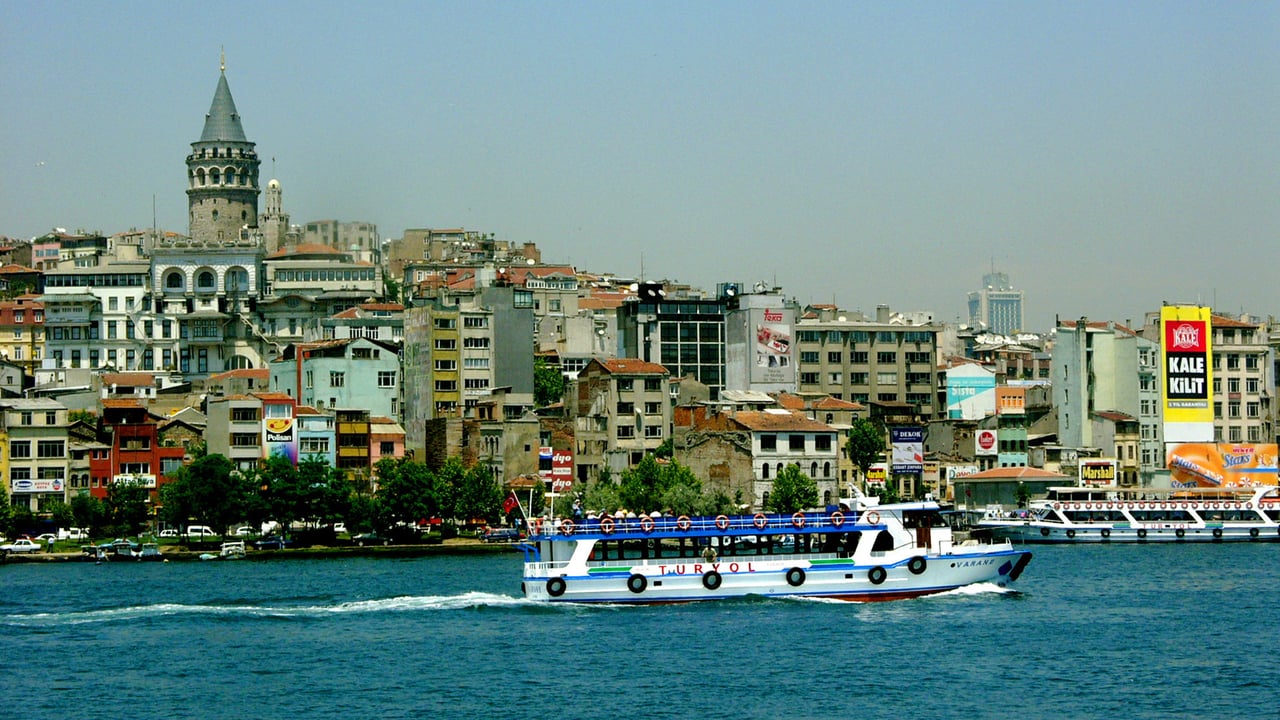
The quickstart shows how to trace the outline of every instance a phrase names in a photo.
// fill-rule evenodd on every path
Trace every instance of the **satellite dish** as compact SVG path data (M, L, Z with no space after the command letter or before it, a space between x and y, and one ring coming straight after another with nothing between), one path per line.
M530 266L534 265L536 264L535 259L531 258L527 258L529 259L526 259L526 264Z
M731 297L737 295L737 286L732 286L727 287L725 291L726 296Z
M628 286L631 291L635 292L639 290L639 285L636 283L632 283L632 284Z

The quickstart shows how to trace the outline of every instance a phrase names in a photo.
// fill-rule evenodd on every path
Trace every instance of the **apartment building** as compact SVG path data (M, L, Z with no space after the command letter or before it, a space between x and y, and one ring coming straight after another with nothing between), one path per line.
M820 393L863 404L886 403L913 406L913 414L925 420L945 417L946 407L939 404L936 391L939 386L938 334L943 327L926 314L895 314L886 306L878 306L875 319L827 306L810 306L796 324L799 371L798 390L803 393Z

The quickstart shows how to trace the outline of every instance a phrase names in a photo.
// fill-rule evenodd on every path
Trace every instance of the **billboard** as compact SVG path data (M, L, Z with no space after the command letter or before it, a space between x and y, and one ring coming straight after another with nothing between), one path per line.
M568 492L572 489L574 478L574 464L572 450L555 450L547 445L539 448L539 474L543 481L547 483L550 488L551 492L558 493Z
M868 484L881 485L885 485L888 472L885 463L876 463L869 467L866 474L866 481Z
M282 455L296 466L298 459L298 448L295 418L268 418L263 421L263 441L264 457L269 458L275 455Z
M995 373L969 365L947 370L947 409L949 419L978 420L995 413L995 398L996 378Z
M1161 391L1166 440L1177 442L1207 441L1213 439L1211 312L1209 308L1194 306L1166 306L1161 308L1161 352L1163 380Z
M1174 487L1247 487L1257 485L1280 485L1280 474L1277 467L1278 446L1273 444L1215 443L1183 443L1168 445L1167 465L1171 472Z
M894 473L921 473L923 469L924 456L923 451L923 441L924 429L920 427L890 427L891 451L891 466Z
M1089 458L1091 459L1081 459L1079 463L1079 479L1081 485L1100 486L1108 486L1116 484L1117 478L1117 460L1111 459Z
M750 377L751 383L780 383L795 384L795 371L793 354L791 310L783 308L751 308L750 313L750 321L754 334L754 342L752 346L752 366Z
M16 479L11 481L11 493L19 494L63 492L65 486L63 480L59 478L53 479L36 479L24 478L22 479Z
M975 454L981 456L994 456L998 454L998 438L997 431L993 429L980 429L975 432Z

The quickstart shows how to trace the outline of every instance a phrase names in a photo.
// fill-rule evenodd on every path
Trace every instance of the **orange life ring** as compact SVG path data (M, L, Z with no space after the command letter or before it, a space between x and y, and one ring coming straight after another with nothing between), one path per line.
M1059 503L1055 503L1053 506L1053 509L1055 510L1059 510L1062 508L1061 507Z
M560 529L563 535L573 535L575 527L573 522L571 519L567 519L562 522Z
M844 524L845 518L844 514L839 510L831 512L830 519L832 526L839 528Z
M877 511L871 511L866 513L864 517L867 523L873 525L878 524L880 518Z
M655 524L654 520L650 517L646 516L641 518L640 525L642 531L647 534L653 531Z
M691 527L691 519L686 515L681 515L676 522L677 529L684 531L688 531Z
M765 529L768 524L768 518L762 513L755 513L753 520L753 524L756 529L761 530Z
M723 532L729 528L730 522L729 518L722 514L715 517L715 525L717 529Z
M805 527L805 518L802 512L797 512L792 515L791 522L794 527L798 529Z
M605 517L601 519L599 524L601 532L607 535L614 533L615 524L612 518L608 517Z

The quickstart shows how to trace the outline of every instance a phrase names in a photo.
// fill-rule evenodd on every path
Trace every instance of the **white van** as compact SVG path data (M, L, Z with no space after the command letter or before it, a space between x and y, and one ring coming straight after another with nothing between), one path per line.
M193 538L215 537L216 535L212 529L207 526L192 525L187 527L187 533L188 537Z

